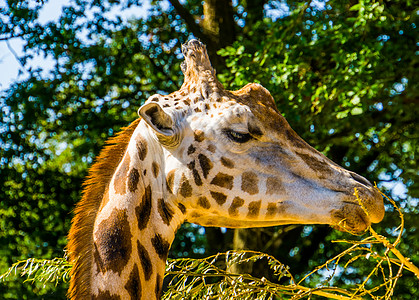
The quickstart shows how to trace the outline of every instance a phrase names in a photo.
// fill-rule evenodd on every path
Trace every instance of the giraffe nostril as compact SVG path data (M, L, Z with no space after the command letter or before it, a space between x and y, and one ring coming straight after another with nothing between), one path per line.
M353 173L351 172L350 174L353 179L358 182L365 186L370 187L368 186L372 186L372 184L365 178L355 173Z

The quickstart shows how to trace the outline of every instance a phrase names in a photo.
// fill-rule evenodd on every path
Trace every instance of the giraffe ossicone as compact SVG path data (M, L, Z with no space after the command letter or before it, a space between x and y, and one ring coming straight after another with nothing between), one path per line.
M70 259L74 262L68 296L72 299L156 299L160 297L167 255L177 229L185 221L202 225L235 228L271 226L285 224L322 224L343 225L350 230L361 231L367 228L371 222L379 222L384 216L383 198L366 179L337 165L303 141L292 129L278 111L270 93L259 84L251 83L236 91L226 91L216 77L204 45L195 39L181 47L186 60L181 68L185 76L184 82L179 90L169 95L152 95L139 110L140 118L110 141L90 170L81 201L77 204L69 236L68 248ZM355 187L357 189L365 211L353 195Z

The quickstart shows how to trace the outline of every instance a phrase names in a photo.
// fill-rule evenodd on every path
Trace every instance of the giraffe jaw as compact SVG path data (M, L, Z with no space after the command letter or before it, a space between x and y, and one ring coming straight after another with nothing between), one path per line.
M339 230L354 233L363 232L373 223L377 223L381 221L384 215L384 208L377 199L381 197L380 193L374 188L357 186L359 198L344 192L330 191L324 194L322 198L302 199L293 199L269 202L270 203L276 203L275 210L269 209L269 206L262 204L258 217L250 218L246 216L247 210L240 211L235 215L217 212L212 213L202 214L202 210L193 208L189 209L186 219L189 222L204 226L214 226L231 228L265 227L292 224L328 224ZM302 194L294 196L305 198ZM226 203L227 207L232 204Z
M198 218L189 219L186 221L203 226L210 227L241 228L269 227L276 226L298 224L312 225L319 224L325 224L333 226L337 230L355 233L363 232L370 226L371 222L367 215L360 206L352 203L351 204L347 204L340 209L333 210L322 216L317 215L312 220L308 215L306 220L301 218L295 219L291 218L293 217L276 220L257 220L235 219L224 216L201 216Z

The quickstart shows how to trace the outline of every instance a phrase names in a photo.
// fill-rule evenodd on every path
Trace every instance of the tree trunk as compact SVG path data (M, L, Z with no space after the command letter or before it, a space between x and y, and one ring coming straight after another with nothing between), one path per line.
M224 0L206 0L203 5L204 18L201 24L204 34L208 37L207 48L213 67L217 70L225 69L225 62L223 58L217 55L218 50L233 43L237 37L237 26L234 20L234 14L231 0L228 1Z
M178 0L169 0L178 13L184 20L187 25L189 30L206 44L209 57L213 66L216 70L220 71L226 68L224 59L217 55L217 51L224 47L231 45L237 40L238 36L246 35L253 30L253 26L259 21L263 19L264 13L264 6L268 0L248 0L238 2L244 7L247 14L245 18L245 23L244 27L240 27L235 20L235 11L233 7L232 0L205 0L203 4L203 19L199 24L195 22L195 19ZM273 229L236 229L234 232L234 237L231 244L231 234L224 234L224 237L218 228L206 228L208 242L212 249L208 249L207 254L211 254L215 252L224 251L231 245L236 250L247 249L259 251L266 251L265 246L271 238ZM266 277L268 268L265 262L261 262L243 265L238 265L234 267L234 271L245 273L261 274ZM282 240L278 238L275 244L277 248ZM232 233L229 229L228 233Z

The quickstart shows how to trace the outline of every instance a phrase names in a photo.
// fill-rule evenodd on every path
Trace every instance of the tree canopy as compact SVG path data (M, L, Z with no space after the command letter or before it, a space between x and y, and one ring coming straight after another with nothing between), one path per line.
M370 0L348 1L230 1L214 0L202 1L154 0L147 5L135 0L116 1L74 0L64 7L58 20L44 24L39 21L39 13L45 1L8 0L0 9L0 42L19 38L24 40L24 55L18 59L29 74L28 78L14 83L0 94L1 115L0 134L1 159L0 164L0 225L0 273L15 261L32 257L51 258L62 255L74 205L78 201L84 176L106 139L135 119L137 109L152 93L171 93L178 89L182 82L180 45L195 36L206 44L219 79L229 89L237 89L249 82L259 82L271 92L279 109L299 135L335 162L376 182L380 189L393 196L405 212L406 228L401 249L415 264L419 264L418 248L417 199L419 195L418 147L419 83L417 42L418 10L413 1L378 1ZM340 247L329 242L345 234L324 226L284 226L275 228L240 231L206 229L187 224L180 231L171 251L171 257L196 257L241 247L269 252L296 272L302 274L331 257ZM48 287L25 285L18 280L0 284L0 299L64 298L66 286ZM418 293L418 282L413 275L407 274L401 278L395 294L398 300ZM34 55L42 55L54 60L54 66L46 76L41 69L28 69L28 63ZM134 6L149 10L145 16L126 21L108 12L115 9L124 10ZM398 213L389 205L383 222L374 226L396 236L398 230L392 222ZM358 264L358 272L348 271L341 274L342 285L350 284L366 271ZM393 187L402 184L406 190L402 193ZM252 272L264 272L255 265Z

